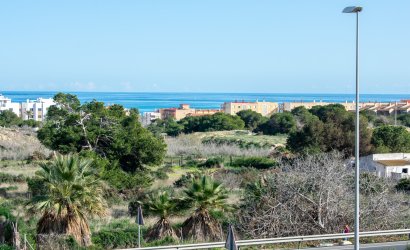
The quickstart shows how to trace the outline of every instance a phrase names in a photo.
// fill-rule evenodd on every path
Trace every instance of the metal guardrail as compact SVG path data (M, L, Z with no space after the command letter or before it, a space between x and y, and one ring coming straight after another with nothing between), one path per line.
M338 234L313 235L303 236L297 236L277 238L256 239L248 240L237 240L235 244L239 247L246 246L257 246L282 243L299 242L311 241L330 240L335 239L352 238L354 235L354 233L342 233ZM135 248L121 249L124 250L186 250L203 249L222 248L225 246L225 242L213 242L209 243L188 244L180 245L173 245L167 246L149 247ZM373 231L365 232L360 232L360 237L367 237L384 236L395 235L410 234L410 229L400 229L396 230Z

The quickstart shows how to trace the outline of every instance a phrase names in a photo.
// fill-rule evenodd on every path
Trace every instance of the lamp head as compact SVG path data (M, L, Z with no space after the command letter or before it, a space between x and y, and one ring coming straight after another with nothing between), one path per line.
M341 12L346 13L356 13L361 12L363 8L359 6L351 6L344 8L345 9Z

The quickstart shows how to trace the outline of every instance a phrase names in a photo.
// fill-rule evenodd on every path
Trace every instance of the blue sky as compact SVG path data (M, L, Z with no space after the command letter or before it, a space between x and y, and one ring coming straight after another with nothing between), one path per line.
M2 1L0 5L0 90L118 91L153 92L160 91L183 92L256 92L287 93L354 93L354 40L355 16L340 13L345 6L360 5L365 8L361 16L361 80L363 93L410 93L410 0L385 1L381 0L356 1L304 0L204 0L200 1L186 0L93 0L47 1L17 0L13 1Z

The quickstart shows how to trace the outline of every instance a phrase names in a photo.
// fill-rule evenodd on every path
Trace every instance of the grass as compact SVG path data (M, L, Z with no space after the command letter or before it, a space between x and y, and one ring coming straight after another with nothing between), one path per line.
M286 144L287 135L278 135L274 136L264 135L259 135L240 130L236 130L234 131L219 131L211 132L195 133L195 135L205 141L210 140L221 140L242 143L247 143L251 144L265 146L263 145L270 146L277 146L281 145L282 146Z

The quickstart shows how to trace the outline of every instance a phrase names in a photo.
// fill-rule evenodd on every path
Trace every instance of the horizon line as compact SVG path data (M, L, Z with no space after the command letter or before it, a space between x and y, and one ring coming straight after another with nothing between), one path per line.
M260 94L264 95L269 94L289 94L293 95L304 94L329 95L335 95L333 94L344 95L355 95L354 91L353 93L340 92L328 92L324 93L318 92L228 92L219 91L217 92L212 92L204 91L206 92L196 91L140 91L142 92L136 91L86 91L88 90L82 91L77 91L73 90L69 91L61 90L4 90L0 90L0 94L10 92L14 92L18 93L25 92L30 92L37 93L41 92L50 93L59 93L57 92L66 93L138 93L145 94L143 93L151 94L155 93L164 94L187 93L185 94ZM360 93L360 95L410 95L410 93L375 93L366 92L364 93Z

